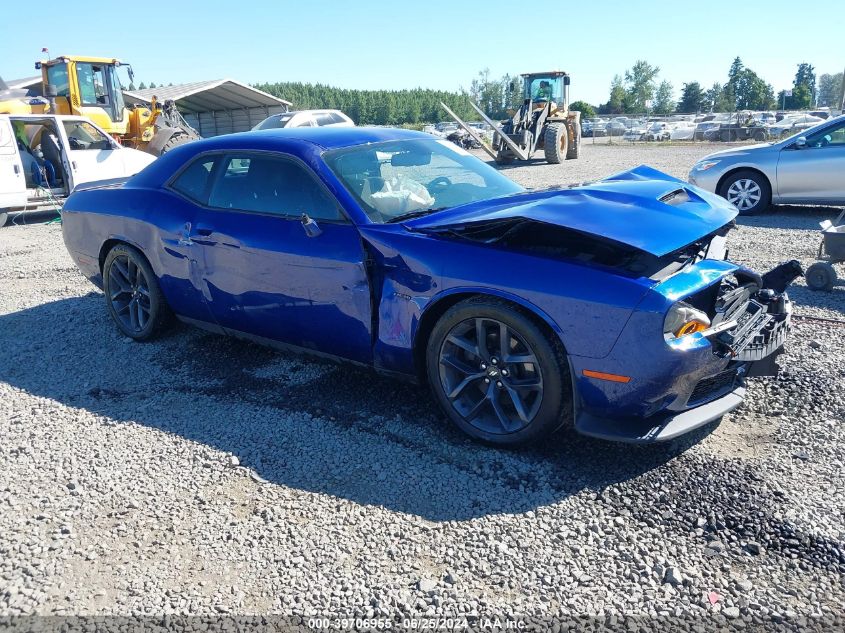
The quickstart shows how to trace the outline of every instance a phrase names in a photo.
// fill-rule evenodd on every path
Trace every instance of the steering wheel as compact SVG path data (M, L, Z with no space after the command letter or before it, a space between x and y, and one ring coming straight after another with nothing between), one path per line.
M73 136L68 136L68 141L71 149L85 149L85 146L80 140Z
M438 176L431 181L426 185L426 189L431 193L434 194L438 191L442 192L453 184L451 180L447 177L443 176Z

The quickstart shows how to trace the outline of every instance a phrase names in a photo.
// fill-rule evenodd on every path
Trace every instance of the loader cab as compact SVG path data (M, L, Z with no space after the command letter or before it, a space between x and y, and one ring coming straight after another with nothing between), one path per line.
M559 71L552 72L523 74L523 97L526 102L530 100L535 103L540 102L552 102L560 108L568 106L568 89L570 78L567 73Z
M42 79L44 86L50 85L55 91L56 113L83 116L88 118L112 135L125 135L128 127L128 118L118 73L118 69L122 66L128 69L131 78L131 67L115 59L64 56L47 61L36 62L36 69L42 70Z

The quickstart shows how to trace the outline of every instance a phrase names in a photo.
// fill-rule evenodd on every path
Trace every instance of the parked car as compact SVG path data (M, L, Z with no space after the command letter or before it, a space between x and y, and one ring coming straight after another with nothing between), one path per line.
M647 129L643 126L637 126L627 129L623 134L623 140L631 142L644 140Z
M791 114L784 117L778 122L769 126L768 130L771 137L775 139L794 134L807 129L825 120L826 119L808 114Z
M587 119L582 122L582 136L589 137L603 137L607 134L606 129L607 121L600 119Z
M674 141L689 140L693 140L696 128L696 124L692 122L679 122L674 124L670 130L670 140Z
M622 136L630 128L625 122L618 120L611 120L606 124L605 129L606 135L611 136Z
M258 130L294 127L355 127L354 121L340 110L300 110L271 115L256 125L251 129Z
M122 146L87 118L61 115L12 115L0 114L0 228L5 224L10 212L56 209L76 186L88 182L134 175L156 159L152 154Z
M104 290L106 309L122 334L141 341L158 336L171 315L208 330L369 366L386 374L427 382L446 415L469 436L507 446L543 438L564 425L601 438L640 442L668 440L719 417L743 401L742 379L750 372L770 373L789 326L790 303L779 287L764 292L760 276L724 259L724 240L737 211L723 199L644 166L597 183L564 190L528 191L464 150L419 132L377 128L285 129L221 136L178 147L123 185L77 190L64 206L63 233L68 252L84 275ZM716 311L728 299L729 310Z
M771 204L822 204L845 205L845 116L838 116L776 143L734 148L708 155L695 165L689 175L689 182L710 191L718 193L738 208L740 214L751 214L764 210Z
M671 128L670 124L663 122L652 122L644 132L643 139L647 141L663 141L670 140L671 136Z

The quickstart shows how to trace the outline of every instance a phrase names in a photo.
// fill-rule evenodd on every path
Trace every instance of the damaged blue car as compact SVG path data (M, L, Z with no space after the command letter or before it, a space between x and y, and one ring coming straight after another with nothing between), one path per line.
M445 414L464 432L483 441L506 446L536 441L567 425L595 437L632 442L665 441L716 419L742 403L745 377L772 374L790 326L791 305L784 290L801 269L791 262L762 275L726 260L725 240L737 212L726 200L644 166L586 186L529 192L463 149L421 133L378 128L318 128L272 130L222 136L177 147L129 180L97 183L77 188L64 207L63 232L67 249L83 274L104 291L106 308L122 334L142 342L156 337L173 317L207 330L367 366L384 373L428 383Z

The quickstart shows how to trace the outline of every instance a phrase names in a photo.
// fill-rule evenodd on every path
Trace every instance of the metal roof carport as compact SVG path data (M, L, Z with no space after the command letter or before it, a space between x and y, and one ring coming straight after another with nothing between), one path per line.
M262 91L231 79L197 82L132 91L124 91L124 96L128 103L148 104L154 95L158 101L174 100L178 109L189 124L193 127L204 137L208 137L237 132L248 131L256 124L271 115L288 111L291 103Z

